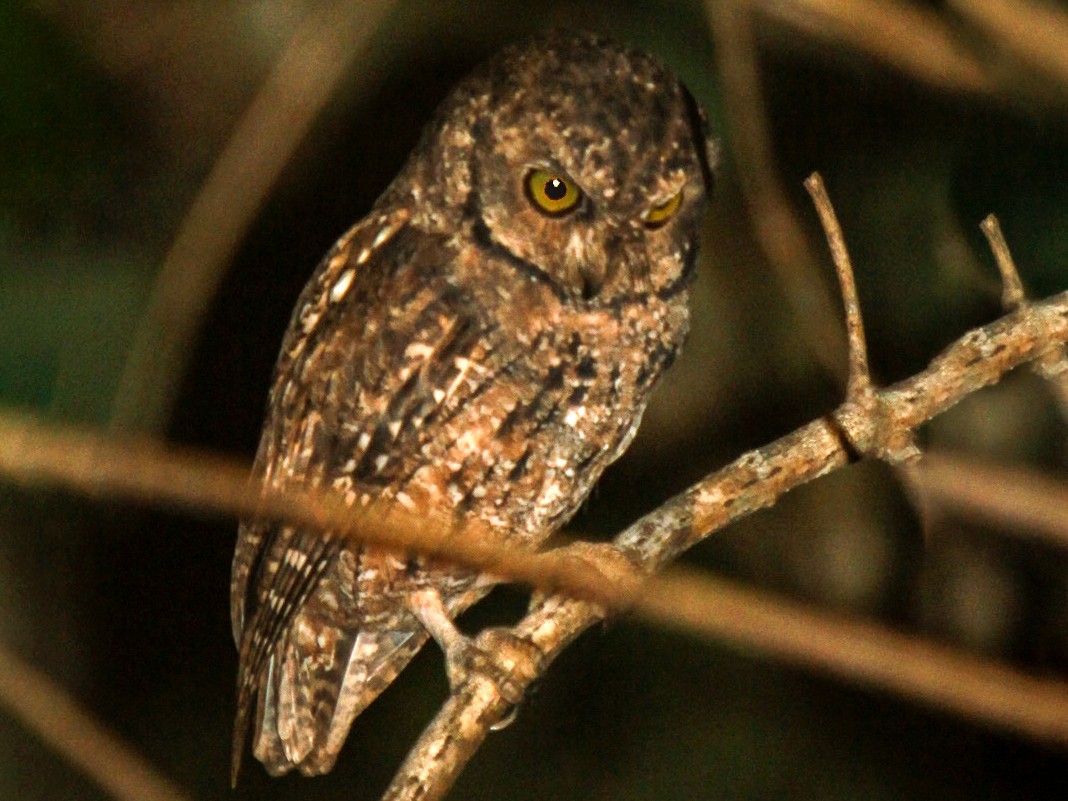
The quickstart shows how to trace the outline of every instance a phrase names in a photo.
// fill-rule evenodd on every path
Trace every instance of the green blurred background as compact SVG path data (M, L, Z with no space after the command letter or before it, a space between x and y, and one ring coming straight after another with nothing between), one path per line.
M237 120L311 2L272 0L24 2L0 2L0 403L65 423L107 426L124 363L163 255ZM583 638L558 661L512 727L490 738L453 791L453 798L568 799L1062 799L1068 797L1068 753L752 654L622 620ZM1002 90L972 95L932 87L856 50L762 16L755 25L777 168L817 253L824 249L800 182L815 168L824 173L854 257L876 375L885 383L909 376L962 332L999 315L997 273L976 225L990 211L997 213L1033 297L1068 289L1068 90L1005 61ZM356 723L335 772L322 779L269 779L253 761L236 794L227 785L235 657L229 631L228 591L235 522L0 486L0 634L197 798L375 799L447 691L439 651L430 647ZM193 348L164 436L250 460L257 441L270 372L291 306L319 256L384 189L450 84L498 47L550 25L595 29L653 52L682 76L721 131L728 121L704 8L696 2L400 2L372 36L364 70L347 76L289 162L230 265ZM1062 677L1068 667L1068 559L1063 551L949 517L925 533L890 470L863 463L797 491L772 510L731 527L687 556L693 565ZM733 457L834 408L842 390L815 358L754 236L728 137L715 201L707 218L692 341L660 391L630 452L604 479L574 528L604 537ZM1065 471L1065 425L1045 384L1023 372L969 399L924 430L923 443L1056 473ZM0 798L105 798L104 794L7 716L0 714ZM471 628L521 615L526 596L506 588L467 616ZM978 38L938 2L914 3Z

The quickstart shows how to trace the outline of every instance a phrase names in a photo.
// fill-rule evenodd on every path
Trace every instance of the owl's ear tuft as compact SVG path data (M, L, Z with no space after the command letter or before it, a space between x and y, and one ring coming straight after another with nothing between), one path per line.
M694 147L698 160L706 193L711 196L714 188L715 178L715 172L719 167L721 155L720 139L713 137L706 114L685 85L680 85L685 106L690 123Z

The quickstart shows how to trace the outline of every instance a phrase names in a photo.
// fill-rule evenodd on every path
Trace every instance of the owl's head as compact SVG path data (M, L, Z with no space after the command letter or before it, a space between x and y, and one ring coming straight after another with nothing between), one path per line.
M647 54L619 46L595 35L554 31L499 53L456 88L446 101L413 158L423 166L418 201L432 218L448 221L448 229L469 231L476 241L574 302L595 305L651 292L670 293L686 285L696 254L698 227L716 152L709 140L703 115L679 79Z

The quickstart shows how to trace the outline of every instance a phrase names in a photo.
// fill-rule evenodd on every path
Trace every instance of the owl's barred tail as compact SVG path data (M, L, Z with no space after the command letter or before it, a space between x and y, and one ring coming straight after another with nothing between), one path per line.
M427 640L425 630L404 627L384 632L365 630L353 635L337 627L318 625L314 638L306 636L311 628L302 625L299 617L285 639L284 653L269 658L258 674L244 674L238 692L238 705L232 745L231 784L236 787L250 728L253 752L271 775L281 775L295 768L308 777L330 772L355 717L367 707L392 681Z
M230 775L231 789L236 789L240 773L249 726L249 716L248 703L242 703L239 699L238 710L234 726L231 757L231 771Z
M258 682L257 675L252 671L243 668L239 673L239 684L237 694L237 709L235 717L233 733L231 759L231 789L236 789L248 737L251 720L252 705L255 700L258 688Z

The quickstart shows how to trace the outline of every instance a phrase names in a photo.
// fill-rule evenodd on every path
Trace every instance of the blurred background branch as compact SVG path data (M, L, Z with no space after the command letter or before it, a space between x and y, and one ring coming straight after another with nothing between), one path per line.
M278 61L246 109L184 219L157 275L128 357L116 395L111 425L117 430L157 433L166 426L194 345L231 258L296 147L341 80L350 71L359 74L361 57L366 57L367 42L392 4L384 1L354 3L340 0L310 9L279 56Z
M31 731L88 776L114 798L123 801L188 801L188 797L167 780L159 776L136 752L101 725L93 715L79 705L45 676L24 662L0 642L0 706L15 716Z

